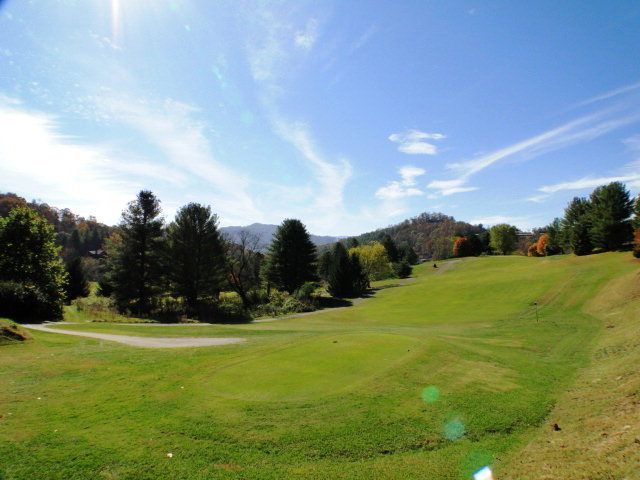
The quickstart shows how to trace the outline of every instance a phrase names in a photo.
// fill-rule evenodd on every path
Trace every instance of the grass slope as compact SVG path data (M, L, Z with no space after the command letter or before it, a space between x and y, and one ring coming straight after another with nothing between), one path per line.
M34 331L35 341L0 348L0 475L7 479L24 479L287 478L470 478L473 471L489 463L501 474L498 478L540 478L535 473L558 472L557 478L613 478L640 458L636 450L623 449L610 465L612 476L576 476L568 465L577 464L596 473L596 462L588 461L590 442L579 438L585 415L607 422L614 411L610 401L622 402L629 410L607 427L610 435L628 431L634 397L625 400L625 392L637 392L637 373L627 361L637 359L637 290L621 288L635 281L638 267L626 254L605 254L581 258L564 256L547 258L493 257L444 262L437 271L427 264L416 268L416 279L399 287L389 283L376 296L351 308L260 324L189 327L163 327L104 324L73 325L66 328L155 336L245 336L248 341L240 345L175 351L138 349L96 340ZM564 455L548 445L551 421L562 425L562 441L575 446ZM607 369L606 385L588 379L599 378L598 367ZM540 321L536 322L534 300L540 303ZM612 359L608 367L602 367L605 351ZM598 455L609 455L604 445Z

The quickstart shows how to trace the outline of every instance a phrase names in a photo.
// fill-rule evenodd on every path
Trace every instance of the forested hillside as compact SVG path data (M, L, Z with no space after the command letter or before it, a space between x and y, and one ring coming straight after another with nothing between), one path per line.
M103 248L105 240L116 228L99 222L92 215L87 219L76 214L67 208L58 208L36 200L28 201L24 198L14 193L0 193L0 217L5 217L13 208L21 206L31 208L37 212L53 226L56 234L56 244L62 248L61 255L65 261L78 257L86 256Z
M453 248L452 239L456 237L463 237L476 234L488 245L488 231L481 225L472 225L441 213L431 213L425 212L395 225L362 234L356 237L359 243L364 244L374 241L382 241L387 234L400 246L408 245L413 248L420 258L444 259L453 256Z

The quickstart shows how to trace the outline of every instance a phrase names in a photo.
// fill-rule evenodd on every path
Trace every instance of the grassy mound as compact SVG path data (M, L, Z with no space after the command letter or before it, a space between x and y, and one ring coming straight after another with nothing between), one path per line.
M10 320L6 319L0 319L0 345L10 343L28 340L31 336L28 331L21 327L16 323Z
M0 349L0 413L12 412L0 421L0 475L17 480L37 478L240 478L245 479L320 478L350 479L393 478L470 479L475 470L489 464L501 478L636 478L632 469L640 460L638 425L640 302L638 267L627 252L580 257L564 256L545 258L507 257L474 258L417 267L412 282L389 282L375 296L351 307L265 323L199 326L151 326L92 323L55 327L118 334L161 336L245 336L244 344L210 348L176 350L138 349L112 343L45 332L33 332L39 341Z

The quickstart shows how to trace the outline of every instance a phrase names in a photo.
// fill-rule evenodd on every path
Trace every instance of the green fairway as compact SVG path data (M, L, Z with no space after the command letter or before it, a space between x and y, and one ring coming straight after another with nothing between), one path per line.
M541 432L548 432L551 415L558 408L572 409L565 394L594 369L610 316L627 325L628 336L638 332L633 319L640 297L635 290L622 288L621 282L637 282L638 263L626 252L580 257L479 257L418 266L410 282L387 281L373 297L349 308L328 310L300 317L253 324L172 327L86 323L55 328L144 336L243 336L247 341L238 345L164 350L136 348L106 341L33 331L33 340L0 345L0 477L4 479L182 479L383 478L470 479L474 471L488 464L503 478L524 478L517 469L524 468L532 479L543 461ZM517 455L525 448L538 463L523 465ZM588 397L594 389L586 389L579 394Z

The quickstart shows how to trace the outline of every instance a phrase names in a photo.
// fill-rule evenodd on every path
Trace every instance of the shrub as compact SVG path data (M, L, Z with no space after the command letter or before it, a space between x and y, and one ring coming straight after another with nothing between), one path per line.
M538 245L534 243L529 245L527 253L529 257L537 257L539 256L537 246Z
M15 320L40 321L49 318L51 305L47 298L37 287L25 285L21 283L10 281L0 281L0 316L8 317Z
M294 297L298 300L302 302L306 302L311 301L314 293L317 287L317 285L313 282L306 282L294 293Z
M408 262L403 260L392 265L395 273L398 278L406 278L410 276L412 272L412 267Z

